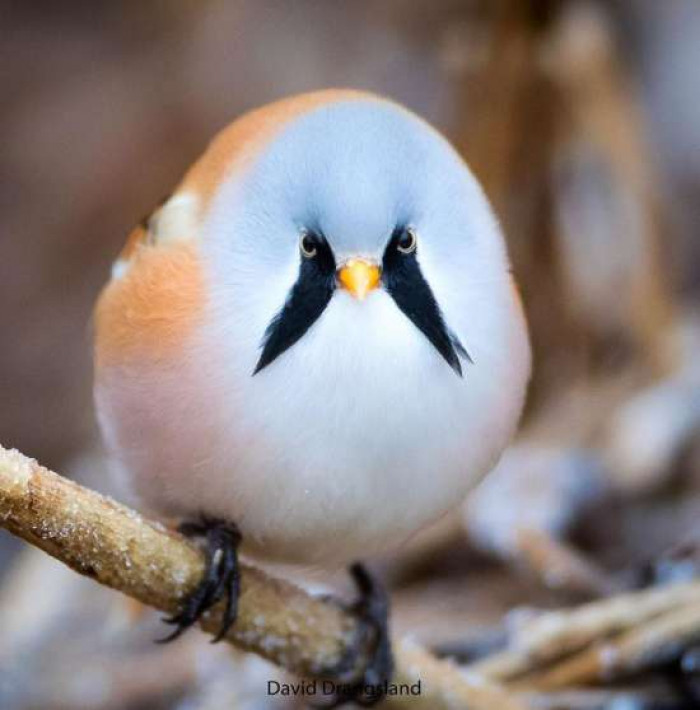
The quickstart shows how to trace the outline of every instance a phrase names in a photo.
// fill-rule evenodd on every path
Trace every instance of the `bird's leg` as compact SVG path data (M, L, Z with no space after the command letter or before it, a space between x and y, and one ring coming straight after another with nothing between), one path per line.
M359 598L350 606L350 611L356 616L361 627L359 637L361 646L369 633L374 639L374 646L361 678L353 684L343 686L342 692L338 692L331 702L319 707L332 708L348 703L353 703L366 707L372 706L383 700L385 684L390 683L394 667L389 631L389 598L383 586L373 578L362 564L356 563L350 567L349 571L359 592ZM353 652L362 651L358 646ZM347 669L347 661L341 665Z
M174 640L200 619L202 615L222 599L226 597L226 605L219 631L212 641L214 644L222 639L235 622L237 614L237 606L240 589L240 573L238 559L238 547L241 541L241 536L236 524L216 519L202 517L199 521L182 523L177 530L188 537L203 538L205 542L206 560L205 572L200 582L193 592L184 600L181 610L172 617L165 619L165 623L175 626L175 630L159 642L164 643Z

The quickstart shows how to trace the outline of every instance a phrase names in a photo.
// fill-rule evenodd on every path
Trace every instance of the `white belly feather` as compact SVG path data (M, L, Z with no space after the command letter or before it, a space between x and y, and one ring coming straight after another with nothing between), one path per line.
M105 435L129 487L146 506L162 514L188 518L203 513L237 522L251 552L274 560L319 565L335 565L400 544L421 527L460 503L470 488L492 467L516 424L528 369L524 329L513 311L489 322L490 333L473 332L465 341L476 364L464 363L464 377L460 380L419 331L402 315L386 292L376 292L362 304L339 292L319 321L274 364L252 377L253 364L245 344L238 348L233 334L210 325L202 329L182 360L168 365L154 363L100 373L95 394Z

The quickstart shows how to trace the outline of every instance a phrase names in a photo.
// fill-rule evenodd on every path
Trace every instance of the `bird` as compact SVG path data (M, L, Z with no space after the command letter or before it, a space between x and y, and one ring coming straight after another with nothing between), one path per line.
M387 680L392 672L386 591L358 560L397 550L419 531L453 510L494 466L517 428L532 367L528 330L502 231L482 188L459 153L441 133L416 114L389 98L353 89L326 89L281 99L240 116L218 134L167 198L131 232L95 307L94 392L98 421L118 478L143 510L181 523L182 533L201 538L208 554L206 575L172 622L177 637L215 603L227 599L221 638L235 621L239 585L238 556L310 569L349 569L361 595L353 609L376 631L376 649L362 680ZM359 681L350 700L373 703Z

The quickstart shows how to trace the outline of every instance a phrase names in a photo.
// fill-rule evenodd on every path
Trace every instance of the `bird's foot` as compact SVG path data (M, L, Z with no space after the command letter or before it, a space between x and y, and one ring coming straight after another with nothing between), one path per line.
M335 708L350 702L365 707L370 707L380 702L384 697L387 685L391 680L394 668L393 657L389 633L389 601L387 593L381 584L373 578L362 564L356 563L350 567L350 573L359 592L359 598L350 606L350 611L357 617L360 628L357 644L352 653L365 652L367 636L374 639L373 649L360 679L350 684L342 685L331 701L318 707L327 708ZM341 671L354 665L352 657L342 663Z
M175 626L174 632L158 642L166 643L178 638L184 631L193 625L212 607L225 597L226 603L220 628L212 643L218 642L225 636L236 620L238 599L240 591L240 574L238 558L238 547L241 541L241 535L236 525L225 521L203 517L200 521L183 523L178 527L179 532L188 537L203 538L205 542L206 560L205 572L200 582L193 592L184 600L181 610L173 616L165 619L165 623Z

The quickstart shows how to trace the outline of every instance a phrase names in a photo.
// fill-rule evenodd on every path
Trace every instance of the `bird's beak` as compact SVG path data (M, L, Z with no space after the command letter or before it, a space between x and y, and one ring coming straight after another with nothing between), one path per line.
M362 300L368 293L379 285L380 279L380 269L377 265L362 259L350 259L338 270L338 280L342 286L352 294L357 300Z

